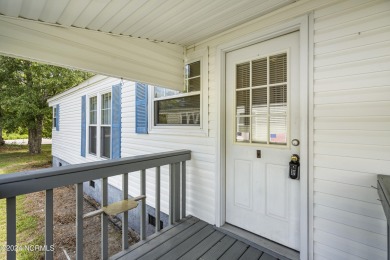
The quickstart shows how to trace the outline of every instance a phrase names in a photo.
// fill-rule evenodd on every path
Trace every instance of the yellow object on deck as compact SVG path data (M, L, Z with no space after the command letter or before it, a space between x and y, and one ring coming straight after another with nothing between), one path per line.
M137 207L138 206L138 202L137 202L132 199L126 199L128 200L124 200L117 202L114 203L102 208L105 214L106 213L108 215L116 215L123 212L130 210Z

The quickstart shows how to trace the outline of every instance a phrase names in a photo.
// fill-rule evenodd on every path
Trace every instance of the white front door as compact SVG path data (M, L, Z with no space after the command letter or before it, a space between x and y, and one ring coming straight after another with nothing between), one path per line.
M300 250L300 230L299 226L300 204L300 181L289 178L289 163L293 154L299 154L299 146L295 140L292 146L292 139L300 139L299 126L300 100L299 87L299 33L295 32L227 53L226 58L226 222L244 229L294 249Z

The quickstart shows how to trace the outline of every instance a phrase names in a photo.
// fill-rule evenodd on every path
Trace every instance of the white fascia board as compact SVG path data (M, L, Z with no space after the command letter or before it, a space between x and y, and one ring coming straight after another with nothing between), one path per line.
M110 78L107 76L100 75L96 75L86 80L78 85L59 94L58 94L47 100L49 106L52 106L56 104L60 100L64 97L65 97L78 91L79 90L89 86L91 86L100 82L104 80Z
M0 54L41 62L54 65L88 71L98 74L156 85L178 90L183 90L184 74L184 47L177 45L123 36L116 36L100 32L77 28L56 26L23 19L0 16Z

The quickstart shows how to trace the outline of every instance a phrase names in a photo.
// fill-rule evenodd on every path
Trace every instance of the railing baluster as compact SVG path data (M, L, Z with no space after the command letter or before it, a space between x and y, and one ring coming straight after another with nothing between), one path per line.
M47 260L53 259L53 251L51 251L51 249L53 245L53 189L49 189L47 190L46 191L45 212L45 243L46 247L45 258Z
M174 221L177 222L180 220L180 163L175 163L174 166Z
M146 238L146 198L144 198L142 199L141 210L141 215L140 228L140 232L141 240L145 240ZM144 169L140 171L140 195L146 195L146 170Z
M182 168L181 180L181 218L185 218L186 216L186 161L182 161L181 164Z
M7 226L7 246L14 248L16 245L16 197L9 197L11 198L7 198L6 202ZM16 250L7 250L7 259L9 260L16 259Z
M128 211L124 211L122 217L122 250L126 250L129 246L128 241ZM122 184L123 200L129 199L128 198L128 173L126 173L122 175Z
M103 212L101 215L101 258L103 259L107 259L108 257L108 215ZM101 207L104 207L108 205L108 179L106 178L102 178L102 190L101 199L102 203Z
M156 220L155 230L156 232L160 231L160 166L158 167L156 167L155 178L156 183L155 184L155 222Z
M77 184L76 185L76 259L78 260L82 260L83 258L83 183L79 183Z
M169 167L169 224L172 225L173 225L174 221L174 164L170 164Z

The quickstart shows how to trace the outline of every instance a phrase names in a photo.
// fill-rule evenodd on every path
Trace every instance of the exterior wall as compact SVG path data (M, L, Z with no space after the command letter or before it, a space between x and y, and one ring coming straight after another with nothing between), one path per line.
M390 163L389 159L390 151L390 41L390 1L366 1L353 3L349 1L318 10L314 14L314 159L314 254L330 258L359 257L365 259L385 259L387 250L386 235L386 220L376 190L370 186L376 187L377 174L389 174Z
M386 226L385 217L379 201L376 189L370 186L376 186L376 174L389 174L390 162L389 136L390 124L390 88L389 84L390 74L390 1L364 1L350 0L348 1L301 1L246 24L188 48L188 54L194 49L209 47L209 74L210 118L215 117L216 105L216 98L219 93L218 81L219 73L216 69L216 50L219 45L236 40L257 31L269 29L282 22L312 12L314 17L312 33L315 41L310 44L314 51L313 86L313 108L309 108L313 117L309 119L315 127L310 133L314 139L311 144L315 148L310 154L313 159L309 173L311 180L309 184L312 191L309 195L313 210L310 214L310 221L314 224L310 232L310 247L312 251L310 258L319 259L386 259ZM215 119L210 122L210 131L215 131Z

